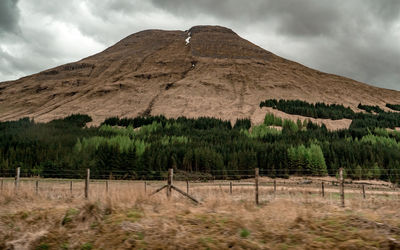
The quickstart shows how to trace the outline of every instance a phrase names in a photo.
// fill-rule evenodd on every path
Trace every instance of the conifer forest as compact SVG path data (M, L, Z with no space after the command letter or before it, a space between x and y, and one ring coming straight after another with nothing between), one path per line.
M267 112L263 124L253 125L249 119L239 119L234 123L210 117L190 118L180 117L175 119L162 116L153 116L130 118L110 117L97 127L87 127L86 124L92 120L88 115L78 114L46 123L38 123L28 118L0 123L0 174L4 176L13 176L16 167L21 167L21 173L26 176L33 176L67 178L81 178L90 167L92 178L115 179L159 179L168 168L174 168L177 173L206 178L235 179L252 175L255 168L259 168L262 175L273 177L287 177L294 175L335 176L339 168L344 167L347 178L360 179L379 179L398 183L400 179L400 132L394 129L400 126L400 113L395 112L399 105L386 104L387 108L394 111L385 111L377 106L359 105L358 108L366 112L355 112L349 108L336 104L332 105L321 103L313 104L298 100L278 100L272 99L260 102L260 107L271 107L287 113L316 118L325 118L335 120L345 118L353 120L349 129L330 131L323 125L318 125L308 120L300 121L285 120Z

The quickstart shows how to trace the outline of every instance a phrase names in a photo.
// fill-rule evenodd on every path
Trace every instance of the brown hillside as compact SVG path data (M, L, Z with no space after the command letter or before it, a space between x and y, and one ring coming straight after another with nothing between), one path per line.
M239 117L251 117L255 122L261 120L266 111L259 108L260 101L269 98L300 99L312 102L340 103L355 109L359 103L383 106L387 103L399 103L400 92L374 87L346 78L317 71L277 56L243 39L229 29L217 26L196 26L187 31L146 30L129 36L102 52L74 63L64 65L13 81L0 83L0 120L12 120L29 116L38 121L47 121L74 113L85 113L92 116L96 125L111 116L130 117L141 115L154 115L163 114L169 117L186 116L190 117L203 116L213 116L233 120ZM190 43L185 43L190 34Z

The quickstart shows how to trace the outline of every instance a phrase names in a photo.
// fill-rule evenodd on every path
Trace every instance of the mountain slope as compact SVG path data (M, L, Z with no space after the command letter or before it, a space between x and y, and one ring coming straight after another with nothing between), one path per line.
M12 120L27 116L32 117L37 121L47 121L74 113L85 113L92 116L96 125L111 116L130 117L141 115L152 115L163 114L169 117L186 116L190 117L203 116L213 116L233 120L239 117L249 117L258 122L264 114L259 107L260 101L271 98L300 99L312 102L340 103L355 109L359 103L383 106L387 103L398 103L400 99L400 92L374 87L346 78L317 71L277 56L241 38L231 30L220 26L196 26L187 31L146 30L129 36L102 52L79 61L57 67L14 81L0 83L0 120Z

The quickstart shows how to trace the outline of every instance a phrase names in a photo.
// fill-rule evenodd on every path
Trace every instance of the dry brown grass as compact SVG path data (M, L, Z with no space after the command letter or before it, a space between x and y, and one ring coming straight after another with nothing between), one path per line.
M164 191L149 198L144 192L143 182L114 181L110 182L108 195L105 191L105 182L91 182L90 200L85 200L83 196L83 182L75 181L73 193L69 193L69 181L41 181L39 185L39 193L35 194L35 186L33 181L22 182L16 195L11 180L5 183L0 195L0 249L181 249L199 248L204 249L351 249L396 249L400 240L400 199L395 195L370 195L364 200L360 194L348 194L345 208L340 208L337 193L328 193L324 199L319 194L303 188L293 189L278 188L278 192L275 196L270 186L260 188L262 205L258 206L254 205L254 188L250 186L234 186L233 195L229 195L229 186L193 184L190 189L192 194L202 202L199 206L194 204L174 192L171 200L167 200ZM150 182L147 188L147 193L164 184L160 182ZM185 182L175 184L185 191Z

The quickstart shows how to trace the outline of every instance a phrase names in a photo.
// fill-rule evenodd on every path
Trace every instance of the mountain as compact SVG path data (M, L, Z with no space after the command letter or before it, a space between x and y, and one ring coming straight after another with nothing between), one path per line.
M109 116L132 117L139 115L154 115L163 114L168 117L188 116L186 117L211 116L234 120L239 117L251 117L253 121L261 121L266 112L259 108L260 101L272 98L281 99L299 99L313 102L340 103L355 109L359 103L383 106L387 103L398 103L400 99L400 92L375 87L336 75L324 73L285 59L263 49L242 38L228 28L217 26L196 26L186 31L146 30L130 35L102 52L75 62L60 66L13 81L0 83L0 120L13 120L23 117L31 117L38 121L47 121L74 113L83 113L91 115L96 125Z

